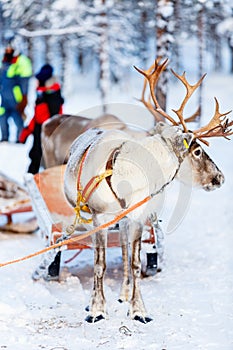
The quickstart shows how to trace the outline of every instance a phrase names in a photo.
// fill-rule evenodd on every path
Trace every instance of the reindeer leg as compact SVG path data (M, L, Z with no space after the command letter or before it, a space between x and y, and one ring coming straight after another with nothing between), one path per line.
M141 245L141 240L142 228L141 224L136 224L134 235L135 238L132 243L132 253L131 264L133 280L133 289L132 293L130 313L132 319L139 321L143 323L147 323L151 321L152 319L151 318L146 316L146 312L144 304L142 298L140 290L141 267L140 255Z
M107 239L107 230L102 231L98 232L93 236L94 252L94 283L93 290L89 310L90 310L89 314L86 318L86 321L90 323L96 322L102 319L106 318L106 303L104 295L103 286L103 281L105 270L106 270L105 251Z
M120 240L122 252L123 268L123 279L120 296L118 300L120 302L124 302L129 300L130 286L130 282L129 273L130 275L129 266L129 260L128 241L127 222L126 220L122 220L119 225L120 229Z

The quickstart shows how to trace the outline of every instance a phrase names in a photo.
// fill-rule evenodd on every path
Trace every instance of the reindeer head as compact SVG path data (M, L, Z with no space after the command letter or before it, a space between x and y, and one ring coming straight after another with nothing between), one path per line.
M161 65L159 57L152 66L148 70L144 71L135 67L137 71L144 75L145 78L141 101L153 115L157 121L162 119L170 122L172 124L163 123L159 122L152 133L159 133L182 162L178 176L183 182L191 182L196 186L200 186L205 190L209 191L219 187L224 183L224 177L222 173L196 140L199 140L205 144L209 145L205 138L216 137L221 137L228 138L233 133L230 128L233 124L233 121L229 121L226 116L232 111L220 114L218 101L215 97L216 106L214 115L208 124L194 131L190 131L185 123L193 121L199 115L200 107L190 118L184 118L184 109L189 99L202 82L205 76L204 74L199 81L193 85L189 84L184 73L180 75L171 70L174 75L183 83L186 89L186 94L178 110L173 110L179 119L177 121L161 108L155 94L155 88L161 74L167 66L168 60L166 59ZM149 83L150 92L154 105L150 100L146 101L144 96L145 94L147 83ZM160 116L158 119L158 113Z
M189 185L191 184L196 187L200 187L207 191L211 191L220 187L224 182L224 175L219 169L213 161L203 149L198 142L194 140L191 144L187 155L183 161L177 176L181 182L185 183Z

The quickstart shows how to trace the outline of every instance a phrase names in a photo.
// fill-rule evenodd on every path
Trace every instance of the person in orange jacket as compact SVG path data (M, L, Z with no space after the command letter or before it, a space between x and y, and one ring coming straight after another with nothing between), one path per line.
M31 160L28 170L29 173L35 174L39 172L42 154L41 139L41 127L44 122L51 117L56 114L62 114L62 107L64 100L61 94L61 88L55 77L53 75L53 67L49 64L45 64L35 76L38 81L38 86L36 90L37 94L35 105L35 109L34 116L30 122L28 126L23 129L20 135L19 140L21 143L25 143L29 135L32 134L34 138L32 147L29 153L29 156Z

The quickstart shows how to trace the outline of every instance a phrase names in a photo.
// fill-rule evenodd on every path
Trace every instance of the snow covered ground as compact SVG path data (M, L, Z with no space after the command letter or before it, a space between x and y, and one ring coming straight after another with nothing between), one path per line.
M232 155L233 141L221 140L212 140L211 146L207 151L225 174L226 180L222 188L210 193L199 190L188 192L188 198L184 197L186 209L180 214L175 226L172 220L178 196L184 190L175 183L167 190L165 205L160 214L166 242L165 265L162 272L141 282L143 297L149 314L154 320L146 325L130 320L127 316L127 305L117 303L122 275L121 256L120 249L112 248L108 250L108 267L105 280L109 319L93 324L87 324L84 320L86 313L84 309L88 304L92 286L92 251L86 251L69 264L65 264L62 273L62 282L32 281L31 275L41 258L39 257L0 269L0 349L15 350L78 350L106 349L201 350L233 350L233 232L232 223L233 159ZM226 75L211 75L206 78L204 105L205 119L213 114L214 105L213 96L218 96L222 111L232 109L233 77ZM141 86L129 81L127 88L122 91L115 89L111 101L112 111L115 107L128 122L150 127L152 122L152 117L139 115L143 109L135 106L132 96L139 97ZM43 248L43 244L38 233L19 235L0 233L0 262L20 257ZM30 139L26 145L0 144L0 170L21 182L28 164L27 152L30 146ZM83 89L78 96L71 96L66 101L65 112L74 113L86 110L91 106L89 112L96 111L99 102L97 92ZM169 94L169 103L173 108L177 105L175 101L183 90L179 86L175 86L175 92ZM63 260L74 253L64 253ZM0 216L0 223L5 219Z

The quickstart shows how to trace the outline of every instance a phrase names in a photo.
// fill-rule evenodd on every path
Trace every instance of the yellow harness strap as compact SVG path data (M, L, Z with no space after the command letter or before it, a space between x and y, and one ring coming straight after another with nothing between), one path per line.
M79 190L77 192L77 196L76 207L74 208L76 215L75 220L75 224L78 223L90 223L92 222L92 218L87 219L85 218L81 215L81 211L91 213L89 208L87 204L87 201L91 195L98 186L102 180L103 180L107 177L112 175L112 170L106 170L103 174L96 176L92 178L91 179L86 186L83 191Z
M86 219L88 218L84 218L81 214L81 210L83 212L91 213L87 203L88 200L94 191L102 181L103 180L112 175L112 169L106 169L106 171L105 172L90 179L84 189L82 189L81 182L81 175L83 167L84 162L89 148L88 148L83 155L81 159L80 165L78 170L77 179L77 198L76 205L74 209L74 210L76 214L74 222L73 227L75 227L76 223L90 223L92 222L92 218Z

